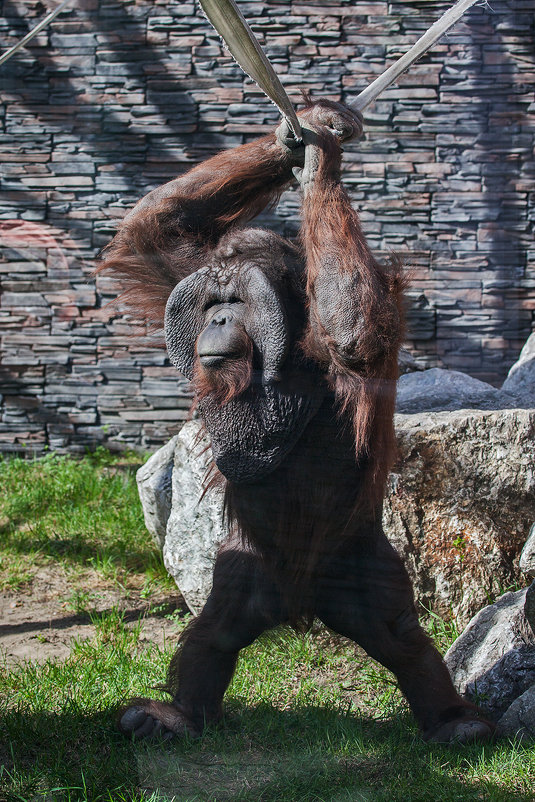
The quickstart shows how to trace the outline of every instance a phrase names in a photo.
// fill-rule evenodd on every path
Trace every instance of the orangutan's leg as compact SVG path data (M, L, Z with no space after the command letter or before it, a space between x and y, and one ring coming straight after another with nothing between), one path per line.
M357 550L347 550L330 561L323 571L320 582L316 612L323 622L335 631L356 641L374 658L394 673L427 740L444 742L457 741L485 740L493 734L493 725L481 718L476 708L457 694L444 661L418 622L410 580L401 560L384 535L380 535Z
M205 725L218 720L222 713L222 699L232 677L240 649L250 644L265 630L280 624L284 617L280 595L267 577L258 557L239 547L227 548L218 555L215 567L212 591L201 613L187 628L181 637L179 647L171 662L168 673L167 687L173 698L171 703L145 699L134 699L120 712L119 727L126 735L142 738L158 736L168 738L174 734L196 736L200 735Z

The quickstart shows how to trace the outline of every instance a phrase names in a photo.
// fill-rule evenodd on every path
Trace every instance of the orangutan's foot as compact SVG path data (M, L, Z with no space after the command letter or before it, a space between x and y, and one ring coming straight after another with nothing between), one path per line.
M148 738L153 739L168 740L176 736L199 737L200 733L181 711L172 704L148 699L136 699L119 712L118 721L119 728L122 733L137 740Z
M495 726L490 722L476 716L470 717L458 718L444 724L440 725L429 733L424 734L425 741L435 743L459 744L482 743L490 740L494 737L495 731Z

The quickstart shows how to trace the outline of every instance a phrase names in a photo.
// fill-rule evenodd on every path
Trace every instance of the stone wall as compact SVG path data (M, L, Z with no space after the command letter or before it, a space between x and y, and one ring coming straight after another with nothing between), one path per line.
M1 166L0 235L4 249L0 269L1 403L0 450L41 450L46 447L79 450L102 441L151 448L169 438L187 414L189 395L154 339L135 336L145 333L142 323L106 306L119 289L110 278L91 279L96 252L111 239L117 219L144 193L213 153L263 133L277 122L277 111L233 62L193 3L170 0L79 0L1 69L0 156ZM475 7L448 37L368 110L366 141L345 148L345 180L362 217L370 242L379 252L399 251L412 269L409 346L424 365L457 368L499 384L532 328L535 308L535 251L531 229L534 213L535 77L533 0L495 0L490 8ZM240 2L291 96L297 99L300 87L348 101L415 40L450 3L419 0L360 2L337 0ZM21 38L48 10L40 0L2 0L0 34L4 48ZM276 211L265 215L263 222L288 235L297 231L299 198L289 190Z

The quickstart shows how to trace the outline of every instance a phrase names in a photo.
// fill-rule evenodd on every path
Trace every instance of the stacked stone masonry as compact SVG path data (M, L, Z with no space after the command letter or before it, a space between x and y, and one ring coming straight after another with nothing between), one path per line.
M191 397L155 339L146 335L143 323L106 304L122 289L111 278L91 278L97 252L111 239L117 222L139 197L208 156L270 130L279 117L277 111L232 60L195 4L175 0L78 0L0 69L1 117L0 281L1 393L0 451L82 450L101 442L152 448L168 439L187 416ZM458 369L499 384L533 327L535 304L535 247L533 240L535 154L535 73L533 0L495 0L490 7L474 7L444 40L366 112L366 140L346 147L344 180L360 213L371 245L380 253L400 252L411 271L408 345L423 365ZM359 2L340 0L240 2L290 96L298 101L300 87L336 99L350 100L423 33L451 3L420 0ZM51 5L35 0L3 0L0 27L2 49L11 46L42 18ZM299 227L299 197L292 189L285 193L277 210L265 214L261 223L293 236Z

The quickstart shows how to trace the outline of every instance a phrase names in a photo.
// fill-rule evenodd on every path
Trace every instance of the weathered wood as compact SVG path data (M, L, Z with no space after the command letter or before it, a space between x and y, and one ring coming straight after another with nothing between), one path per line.
M274 70L234 0L199 0L199 4L208 19L222 38L223 42L233 57L247 74L252 78L275 104L286 118L297 140L301 140L301 127L294 109Z
M350 106L355 109L361 111L373 102L404 73L425 53L439 41L442 37L462 16L465 12L479 0L460 0L426 31L411 48L390 67L369 85L356 99Z
M44 19L31 30L16 44L0 55L0 66L8 60L17 52L27 44L55 19L72 0L63 0L57 7L47 14Z
M286 118L296 138L301 139L300 124L291 102L260 45L234 0L199 0L202 9L235 60L275 104ZM447 32L477 0L458 0L458 2L427 30L409 50L365 89L350 106L360 112L372 103L403 74Z

